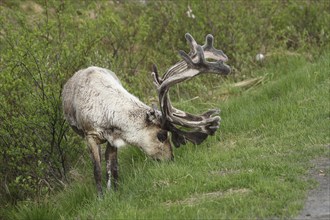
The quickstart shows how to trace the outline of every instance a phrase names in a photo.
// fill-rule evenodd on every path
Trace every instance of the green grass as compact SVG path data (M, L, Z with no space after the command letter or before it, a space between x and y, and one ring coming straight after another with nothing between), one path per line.
M274 217L287 218L295 216L303 206L308 190L316 186L315 182L306 178L312 159L320 157L329 157L329 125L330 109L329 103L330 69L329 52L314 62L309 62L301 57L289 57L269 58L260 72L254 74L261 76L265 75L266 79L263 84L245 91L237 91L222 101L214 90L212 97L202 97L192 102L177 103L181 108L199 111L205 108L205 99L210 104L218 103L221 108L222 126L218 133L199 146L187 145L175 150L175 162L167 163L158 163L147 158L136 148L127 148L120 151L119 161L120 165L120 184L118 192L109 192L102 201L97 198L90 165L81 168L83 177L73 183L66 189L37 203L27 202L19 204L15 209L8 212L8 219L170 219L233 219L270 218Z

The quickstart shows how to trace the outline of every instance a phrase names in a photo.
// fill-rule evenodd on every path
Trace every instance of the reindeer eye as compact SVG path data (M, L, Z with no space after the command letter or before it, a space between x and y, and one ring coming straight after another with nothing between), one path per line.
M167 140L167 131L161 131L157 133L157 137L159 141L163 143L163 142Z

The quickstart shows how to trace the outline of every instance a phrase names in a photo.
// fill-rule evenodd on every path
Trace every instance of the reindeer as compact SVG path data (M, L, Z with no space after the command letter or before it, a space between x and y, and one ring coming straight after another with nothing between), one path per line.
M94 175L99 196L103 196L101 180L101 144L107 143L105 154L106 166L106 177L107 189L111 188L112 183L117 190L118 177L117 149L127 143L139 147L152 158L158 160L174 160L171 142L177 147L186 144L188 140L194 144L200 144L210 135L214 134L219 127L220 123L219 111L215 109L210 110L200 115L195 115L179 110L172 106L169 96L169 89L174 85L194 77L202 73L213 73L225 75L230 74L230 67L224 63L228 60L227 56L220 50L213 48L213 35L207 35L205 44L201 46L197 44L193 37L188 32L185 36L192 50L188 54L183 51L179 51L182 60L170 67L161 78L158 73L157 67L153 64L153 79L158 91L160 110L145 104L125 89L115 74L109 70L98 67L90 67L76 72L66 83L63 88L62 95L64 116L74 131L86 140L94 164ZM171 141L167 134L171 133ZM183 130L179 127L186 128Z

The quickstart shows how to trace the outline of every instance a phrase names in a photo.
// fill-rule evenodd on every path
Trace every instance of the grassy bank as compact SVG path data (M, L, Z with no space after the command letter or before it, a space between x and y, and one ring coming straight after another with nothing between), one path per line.
M218 88L209 88L211 95L202 95L190 101L176 103L180 108L199 111L204 110L211 105L222 108L222 127L218 133L199 146L187 145L175 150L175 163L158 163L146 158L139 150L132 148L121 149L119 158L120 172L120 184L118 192L109 192L102 201L97 199L90 164L80 163L73 172L76 180L63 191L44 199L40 203L28 202L21 203L6 214L9 219L121 219L144 218L155 219L164 218L175 219L224 218L228 219L269 218L273 217L288 218L296 215L303 206L303 201L308 190L315 186L315 182L306 178L312 158L329 157L329 107L330 65L329 52L312 62L308 61L303 56L277 56L267 58L255 76L264 77L261 84L246 89L238 88L233 89L229 83L227 94ZM326 175L330 174L328 169Z

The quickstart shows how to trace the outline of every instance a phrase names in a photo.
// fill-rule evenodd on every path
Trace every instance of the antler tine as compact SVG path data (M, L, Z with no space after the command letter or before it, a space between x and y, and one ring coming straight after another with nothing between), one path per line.
M176 74L178 74L183 70L187 69L187 62L184 62L187 60L182 60L184 61L180 61L174 65L170 68L168 70L163 76L162 80L164 80ZM190 47L190 51L187 56L187 57L192 56L192 57L196 56L197 52L197 47L199 46L193 37L188 32L187 34L186 32L185 37L188 42ZM179 51L179 54L182 58L182 53L186 53L183 51Z
M154 79L154 85L155 83L156 87L159 87L162 82L163 81L161 77L159 77L157 66L154 64L153 65L153 72L151 73Z
M185 36L186 40L189 42L191 50L189 53L189 55L195 54L196 52L196 48L198 45L194 38L188 33L186 33Z
M194 61L192 57L191 57L185 52L181 50L179 52L180 55L183 59L187 63L189 67L197 67L198 69L202 67L203 66L195 66L198 65L203 64L204 61L206 61L205 58L203 48L199 45L197 45L195 49L196 49L195 57L194 57L196 61Z
M214 37L210 34L209 34L206 36L205 43L203 46L203 49L206 50L207 50L211 48L215 49L214 48L213 44L214 40Z
M210 34L209 34L206 36L205 43L202 47L204 51L206 59L207 58L209 58L217 60L222 60L224 62L228 61L228 57L223 53L224 52L213 47L214 37Z

